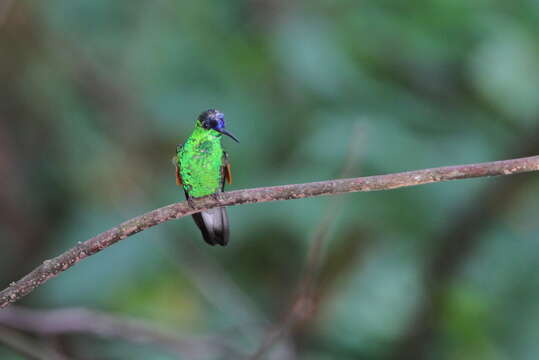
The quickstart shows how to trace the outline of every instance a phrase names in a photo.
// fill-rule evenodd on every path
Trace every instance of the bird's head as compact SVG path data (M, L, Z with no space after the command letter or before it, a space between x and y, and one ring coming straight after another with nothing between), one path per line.
M239 140L231 133L225 128L225 123L224 114L217 110L214 109L210 109L200 114L197 120L197 126L198 126L206 130L214 130L220 133L228 136L235 141L239 143Z

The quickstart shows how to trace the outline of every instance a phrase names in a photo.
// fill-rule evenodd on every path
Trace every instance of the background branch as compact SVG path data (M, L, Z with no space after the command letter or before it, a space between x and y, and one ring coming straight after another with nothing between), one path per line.
M34 339L8 328L0 327L0 344L3 344L22 356L26 359L37 360L66 360L66 358L52 349L37 343Z
M14 306L0 312L0 325L25 332L47 336L80 333L93 335L105 338L117 338L132 342L139 343L153 344L190 359L207 358L214 358L225 354L236 358L240 355L224 342L207 337L201 338L182 338L174 332L159 328L146 323L140 320L122 316L111 315L103 312L82 308L69 308L57 310L35 310ZM0 336L4 334L0 327Z
M207 209L220 206L229 206L242 204L296 199L353 192L359 192L387 190L430 183L461 179L514 174L535 171L539 171L539 155L531 157L467 165L443 167L383 175L308 183L241 190L222 193L217 195L193 200L190 205L186 202L172 204L131 219L78 245L55 258L46 261L17 282L11 283L9 287L0 292L0 307L5 307L25 296L52 277L69 268L79 261L102 250L127 237L169 220L176 219Z

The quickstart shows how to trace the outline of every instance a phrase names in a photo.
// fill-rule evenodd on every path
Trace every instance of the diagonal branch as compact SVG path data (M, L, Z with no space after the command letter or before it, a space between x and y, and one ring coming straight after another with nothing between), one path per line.
M298 184L240 190L192 200L190 204L186 202L172 204L131 219L88 240L52 259L46 260L30 273L0 292L0 308L5 307L27 295L49 279L66 270L81 260L102 250L127 237L164 222L186 216L210 208L243 204L295 199L347 193L386 190L452 180L515 174L535 171L539 171L539 155L524 158L466 165L434 168L383 175Z

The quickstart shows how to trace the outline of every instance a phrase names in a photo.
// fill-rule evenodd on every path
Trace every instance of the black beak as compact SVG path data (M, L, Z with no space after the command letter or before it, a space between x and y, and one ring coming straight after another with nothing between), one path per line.
M223 128L219 130L217 130L217 131L223 134L228 136L238 143L239 143L239 140L231 133L227 130Z

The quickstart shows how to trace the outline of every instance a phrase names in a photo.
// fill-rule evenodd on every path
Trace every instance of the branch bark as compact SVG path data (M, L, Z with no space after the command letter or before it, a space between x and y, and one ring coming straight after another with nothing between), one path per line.
M434 168L383 175L279 186L249 189L227 192L186 202L171 204L126 221L121 224L79 244L55 258L47 260L21 279L0 292L0 308L3 308L27 295L36 288L61 272L66 270L86 257L94 254L134 234L167 221L187 216L197 212L216 207L283 200L288 200L356 192L388 190L431 183L461 179L497 176L539 171L539 155L523 158L474 164Z

